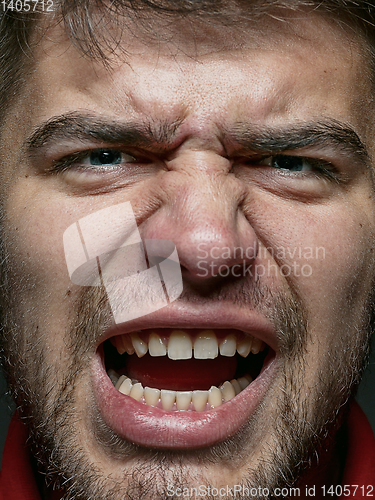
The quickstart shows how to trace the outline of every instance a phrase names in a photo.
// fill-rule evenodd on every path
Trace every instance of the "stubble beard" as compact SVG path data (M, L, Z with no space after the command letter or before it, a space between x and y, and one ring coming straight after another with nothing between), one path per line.
M276 297L259 283L243 285L241 293L237 290L216 292L210 300L227 299L232 295L237 304L240 296L243 304L266 313L273 322L278 333L283 361L279 368L281 386L278 392L274 422L271 426L270 441L259 443L262 448L262 460L253 468L244 443L250 443L262 418L262 403L246 427L235 436L209 449L185 453L143 449L121 439L109 430L97 415L96 422L97 438L106 449L112 449L114 456L123 458L124 470L121 477L108 477L99 470L77 438L75 424L79 416L76 409L76 388L89 365L88 353L105 328L113 323L104 291L92 288L83 291L76 318L66 336L71 362L62 374L61 367L48 366L45 357L46 347L33 319L33 310L19 314L22 292L18 284L10 282L8 272L2 272L4 287L8 292L3 298L3 342L2 357L12 393L20 412L29 428L33 453L49 487L65 488L64 500L133 500L162 500L181 497L171 495L172 489L187 488L192 491L200 485L204 485L206 493L214 490L215 486L203 473L192 472L210 465L223 466L232 462L249 463L246 475L238 482L245 490L273 492L276 488L293 487L309 466L314 466L318 454L331 446L342 417L338 409L350 399L359 381L368 355L370 334L373 328L372 297L369 303L365 323L360 334L338 336L336 344L326 356L316 387L315 397L306 400L301 391L306 365L305 357L308 338L307 323L301 300L289 291ZM245 499L249 496L238 494L219 498ZM28 324L18 324L17 318L29 318ZM262 493L250 495L255 499L265 499ZM212 500L218 496L206 494L205 499Z

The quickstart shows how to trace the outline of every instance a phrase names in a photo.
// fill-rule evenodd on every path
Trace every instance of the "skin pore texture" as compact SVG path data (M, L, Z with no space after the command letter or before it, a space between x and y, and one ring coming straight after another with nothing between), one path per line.
M125 498L165 499L168 485L188 487L245 485L259 488L340 483L341 465L335 443L336 433L366 355L372 310L371 295L374 273L372 246L375 224L372 172L369 167L373 154L372 92L360 41L314 14L290 21L299 35L270 22L239 42L232 31L193 42L182 37L176 42L151 43L126 31L121 38L128 54L119 53L110 70L100 62L86 60L55 28L35 50L36 66L3 126L1 145L2 181L3 280L7 294L4 299L4 347L14 393L30 426L39 465L48 475L49 486L64 484L67 499L121 500ZM98 350L113 323L104 290L73 285L67 272L62 237L67 227L88 214L130 200L142 238L165 238L177 245L184 285L183 295L164 309L148 316L144 328L239 328L259 320L267 324L266 333L254 331L276 354L258 391L258 400L237 430L204 447L150 447L130 439L109 424L98 398ZM60 160L81 151L114 147L135 159L109 169L91 168L83 157L61 170L54 168ZM119 124L153 132L154 140L132 146L100 140L81 131L95 128L112 131ZM269 158L279 153L312 159L302 171L277 169ZM220 266L243 265L271 272L224 277L217 275ZM39 130L49 119L67 127L47 137ZM258 253L242 259L224 249L256 248ZM200 248L205 248L208 273L202 276ZM325 249L312 259L302 249ZM278 250L287 248L296 250L281 256ZM283 265L295 270L284 274Z

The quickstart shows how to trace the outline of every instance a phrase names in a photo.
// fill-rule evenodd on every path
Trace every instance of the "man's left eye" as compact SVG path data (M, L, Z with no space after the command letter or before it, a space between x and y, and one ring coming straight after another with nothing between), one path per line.
M269 166L277 169L289 171L294 172L301 172L310 171L314 170L314 160L308 158L296 156L288 155L276 155L265 158L259 162L259 165Z
M132 156L115 149L100 149L91 151L86 157L82 159L81 163L84 165L97 166L107 166L118 165L124 163L130 163L135 161L135 158Z

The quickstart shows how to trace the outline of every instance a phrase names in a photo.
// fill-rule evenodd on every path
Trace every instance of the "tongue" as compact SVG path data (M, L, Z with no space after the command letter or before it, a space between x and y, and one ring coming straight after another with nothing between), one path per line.
M193 358L186 360L174 361L165 356L161 357L152 357L148 354L139 359L136 355L128 356L126 363L126 373L129 377L138 381L145 387L183 391L202 390L208 390L213 385L218 386L227 380L233 379L235 375L237 363L236 357L225 357L219 356L215 359L201 360Z

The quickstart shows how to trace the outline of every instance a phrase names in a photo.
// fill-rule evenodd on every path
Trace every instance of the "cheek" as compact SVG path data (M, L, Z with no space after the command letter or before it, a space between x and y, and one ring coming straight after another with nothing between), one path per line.
M19 296L17 306L25 311L35 311L39 318L57 316L58 311L62 310L66 293L71 284L66 267L62 235L69 223L67 208L58 198L52 202L40 187L36 188L32 182L25 183L19 182L8 194L3 224L3 230L5 250L8 255L8 272L10 276L12 293Z
M273 214L268 220L264 214L258 221L258 234L267 255L276 262L280 273L291 287L297 292L310 313L312 321L338 321L344 317L347 319L362 307L370 292L374 273L374 266L371 248L373 240L372 231L373 224L366 215L371 210L360 210L346 209L347 205L336 203L320 205L301 205L294 207L281 203L276 204L268 203L263 213Z
M69 365L71 356L67 335L78 313L77 309L83 288L71 284L67 268L63 244L63 233L69 225L80 218L66 200L60 198L58 194L45 192L43 197L43 189L39 186L35 190L32 183L26 186L21 183L8 193L3 226L5 247L8 257L9 290L12 303L11 318L17 322L20 338L23 343L29 341L42 346L46 364L55 367L56 376Z
M13 271L20 276L27 276L28 280L32 279L34 285L44 286L48 283L52 285L56 286L61 278L66 278L63 265L64 261L61 232L52 219L49 216L45 217L41 210L36 213L25 211L24 215L15 211L10 210L6 218L4 230L7 246Z
M362 356L363 348L359 347L365 336L365 323L368 317L368 312L364 306L369 298L372 288L375 270L372 248L374 222L371 215L375 210L371 207L352 209L357 206L353 202L349 208L344 204L333 203L319 206L286 207L282 210L282 204L272 206L272 219L263 218L261 231L265 236L263 243L269 249L268 254L276 262L279 269L284 265L292 271L288 276L275 280L276 288L283 280L288 287L296 292L300 298L306 313L309 334L307 338L305 373L306 394L315 394L315 387L318 373L328 373L331 366L339 367L341 358L343 367L347 361L344 357L351 356L354 360L356 352ZM339 381L339 370L335 380Z
M312 249L311 257L305 259L312 275L303 281L304 292L316 306L325 310L320 314L329 314L337 319L341 316L349 318L356 310L361 309L371 289L374 272L373 258L370 250L372 239L370 227L365 227L366 220L361 213L342 213L341 211L332 209L331 211L326 210L323 217L316 220L307 229L306 240Z

